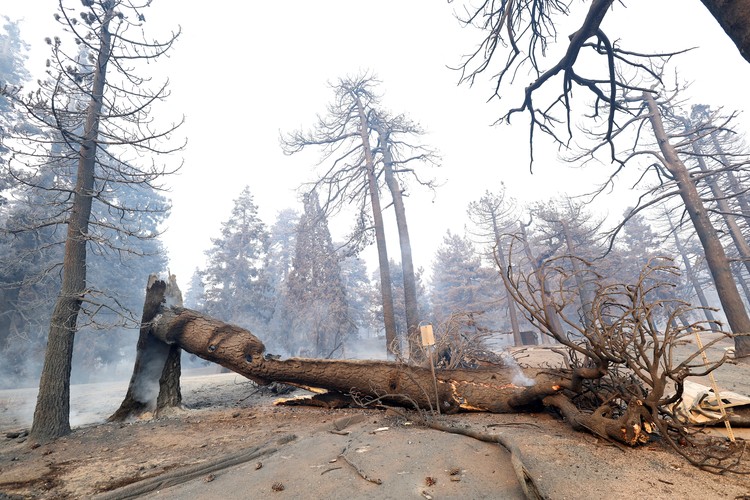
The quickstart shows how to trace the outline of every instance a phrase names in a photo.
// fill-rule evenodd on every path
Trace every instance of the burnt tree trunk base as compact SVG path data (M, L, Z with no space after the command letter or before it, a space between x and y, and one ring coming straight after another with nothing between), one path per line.
M179 346L166 344L152 335L153 322L163 309L170 302L182 305L181 293L177 287L174 276L170 276L169 283L158 279L156 275L151 275L147 285L134 369L125 398L116 412L108 418L108 421L122 421L139 416L149 411L164 411L170 408L179 408L182 400L179 379L181 372L181 350Z

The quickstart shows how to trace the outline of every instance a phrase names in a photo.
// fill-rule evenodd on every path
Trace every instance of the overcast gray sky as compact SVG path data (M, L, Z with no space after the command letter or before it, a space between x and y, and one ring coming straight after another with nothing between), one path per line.
M145 13L147 33L157 37L180 25L184 31L170 58L154 69L169 76L173 94L162 111L166 119L186 115L186 124L181 132L188 140L182 172L168 181L173 208L164 239L169 251L171 267L184 289L195 267L204 265L204 254L244 185L249 185L264 221L271 226L278 211L288 207L300 210L295 188L311 177L317 154L284 157L279 146L279 132L312 125L317 113L323 113L332 95L327 82L368 69L382 80L383 104L394 113L406 113L430 132L423 140L440 151L443 165L433 173L444 184L434 195L412 190L407 205L416 265L429 269L430 262L447 229L462 232L467 204L479 198L486 189L497 190L503 180L512 196L528 201L545 199L567 191L573 195L587 190L606 169L573 170L556 159L556 149L538 151L533 176L529 171L526 120L520 116L511 125L490 127L506 107L518 104L517 94L530 82L528 75L518 75L518 87L503 100L488 102L491 71L472 88L457 85L459 73L450 69L479 42L479 32L462 28L452 14L463 2L424 0L367 2L348 0L218 3L172 0L156 0ZM697 46L697 50L678 58L674 66L682 79L693 81L691 92L702 103L742 110L746 106L750 67L698 0L660 0L656 2L626 1L627 7L617 4L605 21L605 28L620 37L623 45L632 50L675 50ZM20 31L33 50L29 71L41 72L47 52L43 37L55 34L55 0L0 0L0 12L14 20L23 18ZM608 198L617 214L628 201L626 192ZM399 260L395 235L389 245L390 256ZM572 2L577 15L586 15L581 2ZM741 115L740 129L747 130L748 118ZM574 30L561 27L561 40ZM334 228L346 228L348 223L332 221ZM389 213L385 224L395 226Z

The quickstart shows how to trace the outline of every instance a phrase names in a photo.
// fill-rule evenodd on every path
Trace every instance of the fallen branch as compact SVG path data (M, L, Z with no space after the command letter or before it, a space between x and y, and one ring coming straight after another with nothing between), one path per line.
M296 439L295 435L291 434L270 441L262 445L227 456L209 463L203 463L171 471L158 476L146 479L93 497L94 500L122 500L135 498L153 491L168 488L214 472L247 462L260 457L272 454L279 450L278 446L288 443Z
M361 477L367 481L371 482L378 485L382 484L382 480L378 478L372 478L367 475L361 468L357 466L348 459L345 454L346 447L338 457L342 459L354 469Z

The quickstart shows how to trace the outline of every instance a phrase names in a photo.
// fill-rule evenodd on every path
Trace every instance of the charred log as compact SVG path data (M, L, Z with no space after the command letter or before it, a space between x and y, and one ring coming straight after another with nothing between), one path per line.
M415 406L425 409L437 409L432 373L429 368L387 361L314 359L296 358L281 360L265 354L265 345L249 331L187 309L173 307L162 311L152 330L155 337L167 344L174 344L202 358L219 364L260 384L267 384L273 381L305 388L321 388L355 396L363 401L376 401L404 406ZM509 368L478 370L440 370L436 372L440 411L448 412L470 410L503 413L519 411L524 406L512 407L508 402L512 397L522 395L529 388L513 383L514 372Z

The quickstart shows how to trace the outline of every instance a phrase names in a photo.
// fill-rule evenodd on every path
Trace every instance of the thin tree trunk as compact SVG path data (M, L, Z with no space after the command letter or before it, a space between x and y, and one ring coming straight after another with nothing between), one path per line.
M698 144L694 140L691 147L696 156L700 170L707 174L706 181L711 191L718 208L725 222L728 231L746 269L750 272L750 246L745 239L728 202L725 194L719 185L716 178L712 175L710 175L710 171L705 162ZM737 279L743 279L740 275Z
M18 298L21 290L20 286L14 285L7 285L2 289L0 289L0 351L4 351L4 349L11 341L11 334L12 328L15 323L15 318L18 313Z
M74 339L77 328L77 319L86 290L86 249L92 204L100 112L103 106L103 94L106 78L106 73L111 51L111 35L108 30L110 22L113 17L115 2L110 2L107 7L100 30L100 46L78 159L77 177L71 210L69 216L63 261L61 289L52 314L48 340L31 431L30 438L37 441L47 441L70 433L69 413L70 409L70 379Z
M515 302L510 291L510 284L507 276L508 268L501 242L500 234L500 230L497 224L497 220L493 213L492 221L494 238L495 238L496 249L495 253L500 269L501 276L505 290L505 294L510 318L514 345L519 346L523 345Z
M421 343L418 335L419 317L416 283L411 246L401 187L393 172L393 161L388 138L382 127L376 126L383 150L384 177L393 200L399 238L403 279L406 321L407 325L407 338L409 349L410 359L422 359Z
M393 359L398 353L398 340L396 334L396 327L390 271L382 212L379 196L379 189L374 168L374 162L370 145L368 132L369 130L367 117L361 99L356 93L352 92L352 97L357 107L359 122L359 131L362 142L365 159L365 165L376 236L376 244L378 252L384 324L386 337L386 348L388 357Z
M585 280L579 265L578 259L575 258L575 250L571 233L567 221L560 220L561 225L566 244L567 249L570 259L578 290L578 294L581 305L583 324L584 329L588 329L592 322L593 314L592 316L593 293L589 288L588 284Z
M739 334L750 334L750 319L736 287L726 254L713 226L712 226L705 207L687 169L672 146L664 129L658 105L650 92L645 91L641 94L649 109L649 117L655 136L664 159L664 165L674 177L681 197L705 252L707 263L713 277L723 309L732 332L738 335L735 339L735 356L740 357L750 356L750 338Z
M707 321L714 325L718 330L722 326L716 321L710 308L710 305L695 274L692 264L686 250L682 244L670 217L666 214L667 220L674 239L676 248L681 256L685 269L686 275L692 286L700 303Z
M742 265L738 262L732 262L729 266L734 267L733 271L738 283L742 289L745 297L746 302L750 303L750 288L747 281L743 275L742 270Z
M732 192L739 205L746 226L750 226L750 221L747 220L750 218L750 201L748 201L748 190L750 186L742 186L732 170L727 169L725 172ZM721 163L725 169L729 166L729 161L717 136L719 132L713 131L710 135L713 144L717 152L720 156Z
M541 268L544 263L542 259L537 259L533 254L529 245L525 225L521 223L520 226L523 246L528 259L539 284L543 311L547 320L546 323L553 330L549 336L544 334L544 331L540 335L540 344L552 343L552 337L562 338L564 337L561 323L557 313L551 301L549 289L548 285Z

